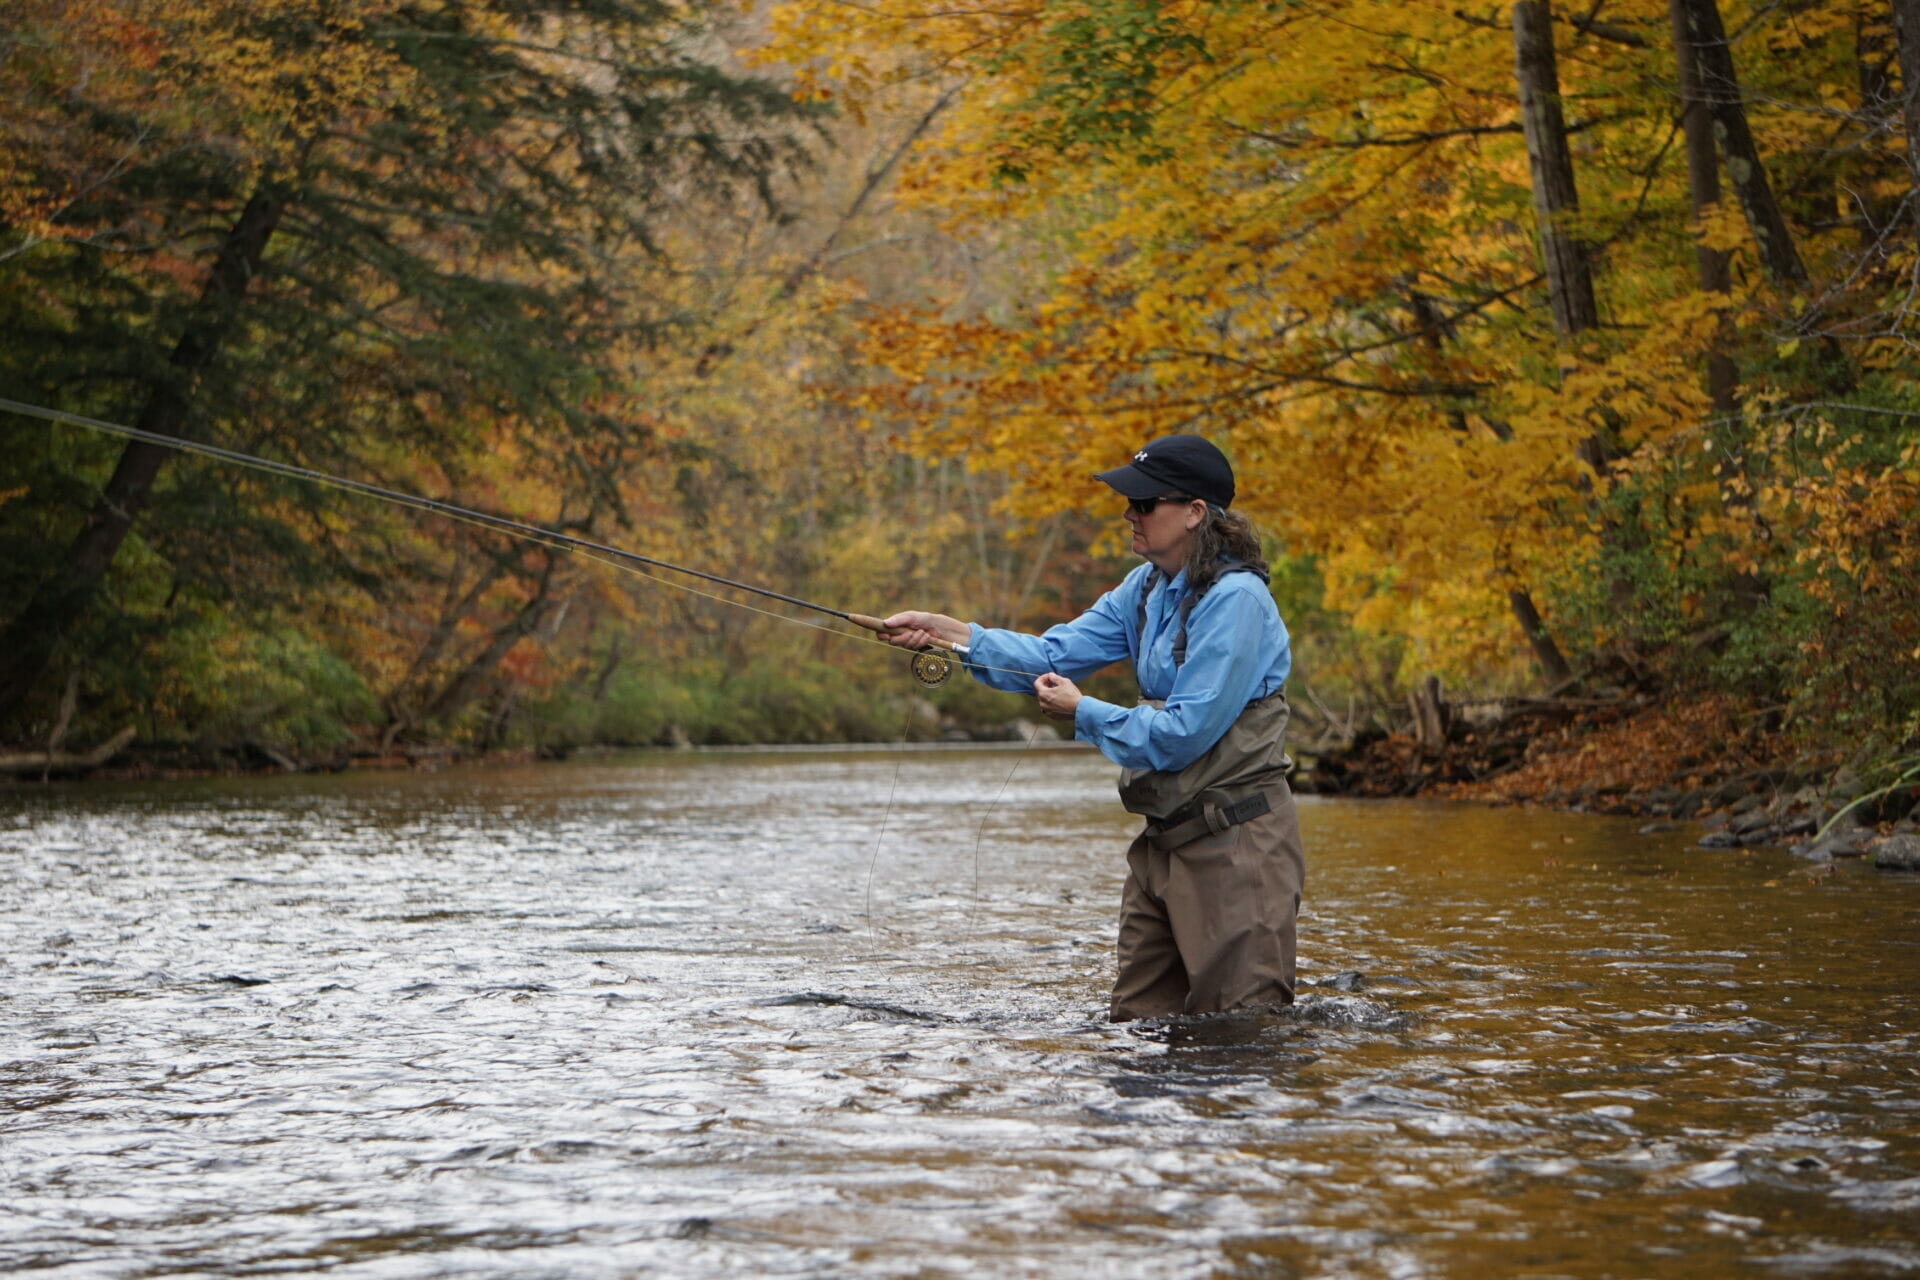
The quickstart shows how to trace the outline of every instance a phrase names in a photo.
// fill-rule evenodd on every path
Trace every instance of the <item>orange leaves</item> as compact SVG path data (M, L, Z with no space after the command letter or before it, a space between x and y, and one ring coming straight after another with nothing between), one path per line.
M1059 35L1089 14L1131 11L1122 3L954 11L911 0L868 6L789 0L768 53L878 86L872 67L931 69L965 83L963 97L911 157L900 197L967 245L979 272L964 291L934 280L918 305L865 312L862 354L880 377L859 390L863 409L905 422L917 447L1012 475L1015 510L1030 517L1073 507L1095 491L1083 477L1154 433L1199 429L1222 441L1240 464L1244 505L1299 551L1321 557L1331 606L1453 662L1483 659L1517 639L1504 614L1508 590L1599 579L1603 556L1634 555L1656 592L1665 572L1765 572L1796 523L1751 492L1777 464L1750 435L1775 363L1809 384L1826 375L1783 327L1749 254L1753 235L1732 197L1695 222L1675 125L1668 6L1627 0L1589 30L1561 12L1554 35L1581 202L1565 225L1597 254L1600 321L1571 345L1556 338L1547 310L1507 26L1442 0L1338 0L1309 7L1161 4L1152 33L1169 51L1121 104L1140 143L1129 149L1061 105L1072 74L1097 77ZM1855 66L1883 9L1847 0L1741 16L1743 49L1792 49L1795 60L1750 59L1754 121L1764 149L1794 155L1807 190L1830 191L1847 112L1862 110ZM1869 572L1840 543L1884 536L1865 482L1811 481L1795 501L1835 532L1824 562L1845 574ZM1899 201L1905 170L1848 172L1843 218ZM1712 353L1736 358L1748 417L1715 407L1704 372ZM1857 346L1868 366L1910 385L1911 346L1888 338ZM1695 245L1735 252L1732 292L1700 289ZM1851 231L1813 243L1808 262L1844 265ZM1885 287L1906 298L1907 271L1890 258Z
M1759 495L1771 517L1792 534L1793 560L1813 570L1812 590L1831 601L1841 594L1872 594L1910 584L1920 564L1920 469L1911 449L1899 463L1880 467L1838 464L1831 454L1824 460L1829 466L1788 483L1769 486Z
M291 0L266 7L230 0L22 0L9 19L22 34L0 66L0 216L25 235L42 239L149 240L153 234L116 186L131 170L203 151L245 174L285 167L319 130L349 127L355 118L408 95L409 77L391 51L363 38L366 27L394 9L392 0Z

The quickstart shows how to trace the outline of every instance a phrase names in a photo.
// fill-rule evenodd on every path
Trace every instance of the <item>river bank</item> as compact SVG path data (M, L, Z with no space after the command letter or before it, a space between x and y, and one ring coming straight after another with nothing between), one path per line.
M1866 857L1888 870L1920 870L1920 777L1896 787L1833 761L1807 760L1789 751L1769 714L1746 712L1726 699L1516 699L1451 708L1430 696L1406 733L1363 735L1347 748L1324 752L1302 751L1294 788L1302 793L1369 798L1429 797L1646 818L1648 833L1698 823L1702 849L1779 845L1813 861ZM96 752L49 755L43 767L27 752L0 785L77 778L117 781L236 775L431 770L458 763L518 764L650 747L858 746L859 741L774 744L696 742L679 732L658 743L570 744L477 749L448 743L360 744L305 758L264 743L143 742L123 735ZM916 744L1060 741L1060 731L1042 721L957 719L926 706L924 715L906 719Z
M1813 861L1867 856L1886 869L1920 870L1920 779L1867 776L1842 762L1797 756L1779 733L1776 713L1744 711L1727 699L1660 700L1636 697L1617 699L1518 699L1466 708L1429 707L1409 732L1363 737L1346 749L1307 759L1297 790L1360 797L1432 797L1649 818L1649 832L1698 822L1703 849L1777 845Z
M925 702L902 722L903 736L886 740L854 734L793 739L696 738L675 726L655 741L567 742L485 747L436 740L381 743L373 738L307 754L260 740L218 741L144 740L127 730L88 750L0 749L0 787L49 781L137 781L255 775L344 773L350 771L430 771L456 764L512 765L651 750L814 750L911 745L917 748L1065 744L1068 736L1049 722L1016 718L995 720L945 715Z

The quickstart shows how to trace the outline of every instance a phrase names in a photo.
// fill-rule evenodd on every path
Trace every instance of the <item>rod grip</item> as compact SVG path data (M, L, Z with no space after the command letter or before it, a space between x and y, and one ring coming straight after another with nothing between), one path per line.
M858 613L848 613L846 617L848 621L881 635L891 634L900 629L887 627L881 620L872 616ZM939 637L932 637L930 643L930 647L944 650L953 651L957 648L954 644Z

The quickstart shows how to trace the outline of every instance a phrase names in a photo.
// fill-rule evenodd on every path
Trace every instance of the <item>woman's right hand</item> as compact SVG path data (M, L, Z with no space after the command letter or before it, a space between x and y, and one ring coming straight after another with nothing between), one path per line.
M883 620L883 625L889 629L882 637L890 644L907 649L920 650L928 648L935 638L950 644L965 645L971 637L971 627L949 616L930 612L910 610L896 613Z

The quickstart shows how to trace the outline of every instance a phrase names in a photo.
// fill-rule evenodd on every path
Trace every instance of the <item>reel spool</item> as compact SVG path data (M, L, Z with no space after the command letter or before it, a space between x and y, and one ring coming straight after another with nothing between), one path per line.
M956 664L951 655L935 650L926 650L914 654L909 667L917 682L923 687L930 689L941 687L951 676Z

